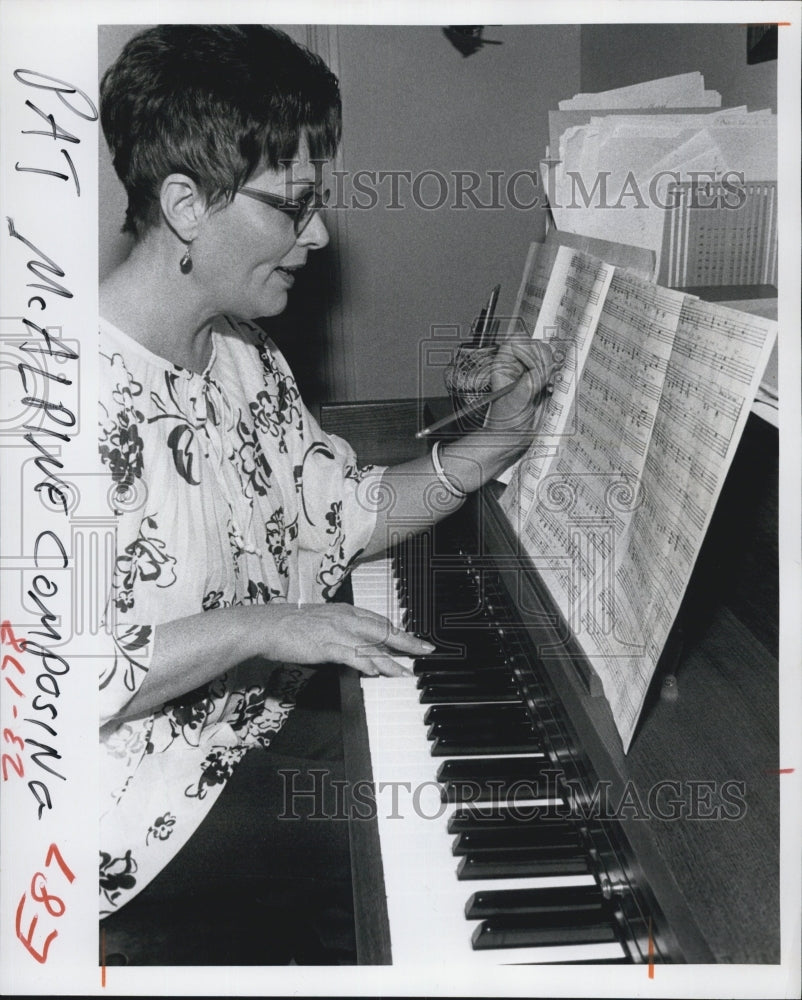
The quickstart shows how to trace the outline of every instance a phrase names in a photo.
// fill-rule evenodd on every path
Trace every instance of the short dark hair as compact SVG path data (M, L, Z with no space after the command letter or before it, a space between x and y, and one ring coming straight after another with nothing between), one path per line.
M307 138L311 159L332 158L339 142L341 129L341 103L337 79L320 58L278 30L261 25L160 25L143 31L128 41L118 59L104 74L100 90L102 127L113 157L114 167L129 196L123 231L139 236L160 220L160 185L170 173L183 173L194 179L211 204L230 199L260 166L276 169L296 157L302 135Z

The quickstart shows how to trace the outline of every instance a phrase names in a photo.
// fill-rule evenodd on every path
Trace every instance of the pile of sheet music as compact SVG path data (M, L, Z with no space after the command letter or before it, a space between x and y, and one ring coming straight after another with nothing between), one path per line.
M594 94L577 94L549 113L550 155L542 167L543 179L555 225L559 230L643 248L655 252L655 280L670 287L776 285L777 147L776 116L769 110L748 111L746 107L721 108L721 94L705 88L702 74L693 72Z

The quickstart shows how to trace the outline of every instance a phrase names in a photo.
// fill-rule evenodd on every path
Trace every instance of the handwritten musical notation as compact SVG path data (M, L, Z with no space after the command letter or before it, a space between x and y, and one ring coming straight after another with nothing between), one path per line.
M533 242L530 246L524 270L524 277L520 285L513 315L524 324L529 333L534 330L549 281L552 268L557 251L556 246Z
M602 682L626 752L629 748L646 692L678 610L777 332L774 322L702 301L656 284L574 249L558 248L544 289L544 263L527 262L539 292L534 336L560 340L567 360L529 453L515 466L501 504Z

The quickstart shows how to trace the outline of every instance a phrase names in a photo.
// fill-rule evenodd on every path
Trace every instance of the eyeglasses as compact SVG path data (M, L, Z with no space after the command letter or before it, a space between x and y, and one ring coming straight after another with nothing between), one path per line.
M314 215L327 204L330 194L329 188L321 191L315 188L309 188L296 200L288 199L246 186L238 189L238 193L262 202L288 215L292 218L296 237L300 236L311 221Z

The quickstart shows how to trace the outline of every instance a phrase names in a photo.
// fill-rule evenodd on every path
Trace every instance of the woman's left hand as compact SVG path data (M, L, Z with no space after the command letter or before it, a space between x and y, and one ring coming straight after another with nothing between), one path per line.
M533 339L525 334L512 334L502 342L492 363L491 388L495 391L512 382L517 384L510 392L492 403L486 427L499 431L524 432L530 435L534 428L536 414L546 392L562 366L564 358L560 351L554 351L548 342Z

